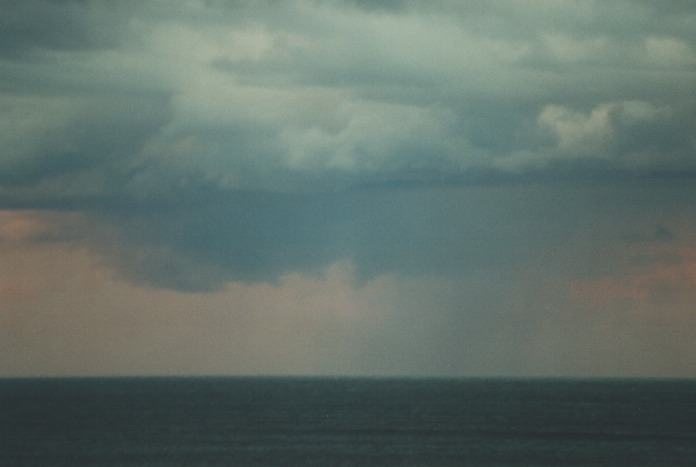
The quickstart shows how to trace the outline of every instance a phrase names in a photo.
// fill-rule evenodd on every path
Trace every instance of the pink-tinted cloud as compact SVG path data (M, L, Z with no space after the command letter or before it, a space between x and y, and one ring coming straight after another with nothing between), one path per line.
M87 255L86 250L68 239L73 235L69 231L79 220L79 216L72 214L54 213L26 210L28 211L0 211L0 310L21 304L25 305L61 290L66 291L77 286L82 290L93 288L96 281L100 281L106 273L96 274L91 265L95 261Z
M33 212L29 211L0 211L0 241L5 242L21 242L33 239L49 233L52 229L49 223L45 222L40 216Z
M654 300L671 301L696 292L696 247L685 245L644 245L634 248L632 253L647 263L634 271L620 275L606 276L576 282L570 285L570 295L574 300L590 305L603 305L616 301L639 301Z

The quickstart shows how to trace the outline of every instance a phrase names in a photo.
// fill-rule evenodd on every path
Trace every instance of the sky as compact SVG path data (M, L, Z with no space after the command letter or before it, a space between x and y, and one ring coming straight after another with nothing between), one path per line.
M325 375L566 377L696 377L696 42L696 2L651 0L433 0L167 0L0 0L0 376L135 375Z

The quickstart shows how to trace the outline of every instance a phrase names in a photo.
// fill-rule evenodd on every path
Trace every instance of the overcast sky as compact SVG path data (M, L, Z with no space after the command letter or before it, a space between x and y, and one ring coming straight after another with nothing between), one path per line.
M696 59L696 2L651 0L496 0L80 1L0 0L0 375L251 374L518 376L696 376Z

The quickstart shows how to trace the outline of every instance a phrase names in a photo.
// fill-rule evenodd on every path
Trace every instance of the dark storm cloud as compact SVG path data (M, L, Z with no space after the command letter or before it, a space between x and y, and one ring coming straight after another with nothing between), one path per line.
M275 282L288 272L318 273L337 260L354 263L357 280L366 281L387 273L444 275L489 274L501 281L534 269L557 269L570 278L614 273L616 257L611 252L631 241L669 241L675 227L668 225L678 208L664 208L675 203L696 203L690 180L647 181L642 179L593 183L525 183L470 187L454 186L373 187L334 193L286 194L263 192L215 192L202 188L185 202L142 206L118 205L93 217L93 226L87 242L126 278L151 285L192 291L217 290L230 280ZM647 223L664 216L666 223Z
M364 278L389 271L451 273L488 267L512 268L546 256L548 247L574 236L591 195L580 189L581 199L546 194L539 199L537 185L571 182L577 184L671 177L696 171L693 109L696 66L696 7L690 2L608 1L604 2L297 1L282 2L159 2L33 1L0 3L0 98L1 118L0 199L1 206L83 210L96 224L87 241L125 275L138 282L187 290L212 290L231 280L274 280L288 271L313 271L339 259L352 260ZM611 191L605 201L615 208L627 202ZM510 196L522 203L510 210Z
M0 57L13 58L43 49L64 50L86 50L113 46L117 44L128 17L121 14L122 7L114 4L108 9L104 9L95 2L74 0L27 0L3 0L0 4Z
M144 168L147 160L139 151L167 120L167 103L154 99L138 99L118 97L78 98L18 96L14 98L1 99L5 112L3 129L4 153L0 157L0 194L3 207L26 206L42 209L78 202L91 207L109 197L123 198L131 179Z

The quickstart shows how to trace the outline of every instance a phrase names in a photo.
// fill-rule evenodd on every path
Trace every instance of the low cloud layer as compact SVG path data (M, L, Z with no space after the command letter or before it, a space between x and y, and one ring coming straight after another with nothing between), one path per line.
M377 2L297 0L283 3L177 2L165 6L157 2L126 3L26 1L1 3L3 31L0 89L2 155L0 159L0 201L5 208L78 210L105 227L92 243L133 279L167 287L206 290L230 280L272 280L285 271L314 269L344 258L355 261L359 271L455 269L492 260L491 237L506 245L524 244L539 235L537 223L516 237L504 211L472 215L466 209L483 192L442 194L440 186L509 185L527 181L610 179L619 176L694 174L693 85L696 68L696 10L690 3L611 2ZM466 255L432 252L460 238ZM134 261L112 253L133 243L141 251ZM450 195L460 207L429 209L431 203L448 206ZM196 279L181 277L177 270L194 270ZM378 187L398 187L392 195ZM418 190L435 186L430 195Z

